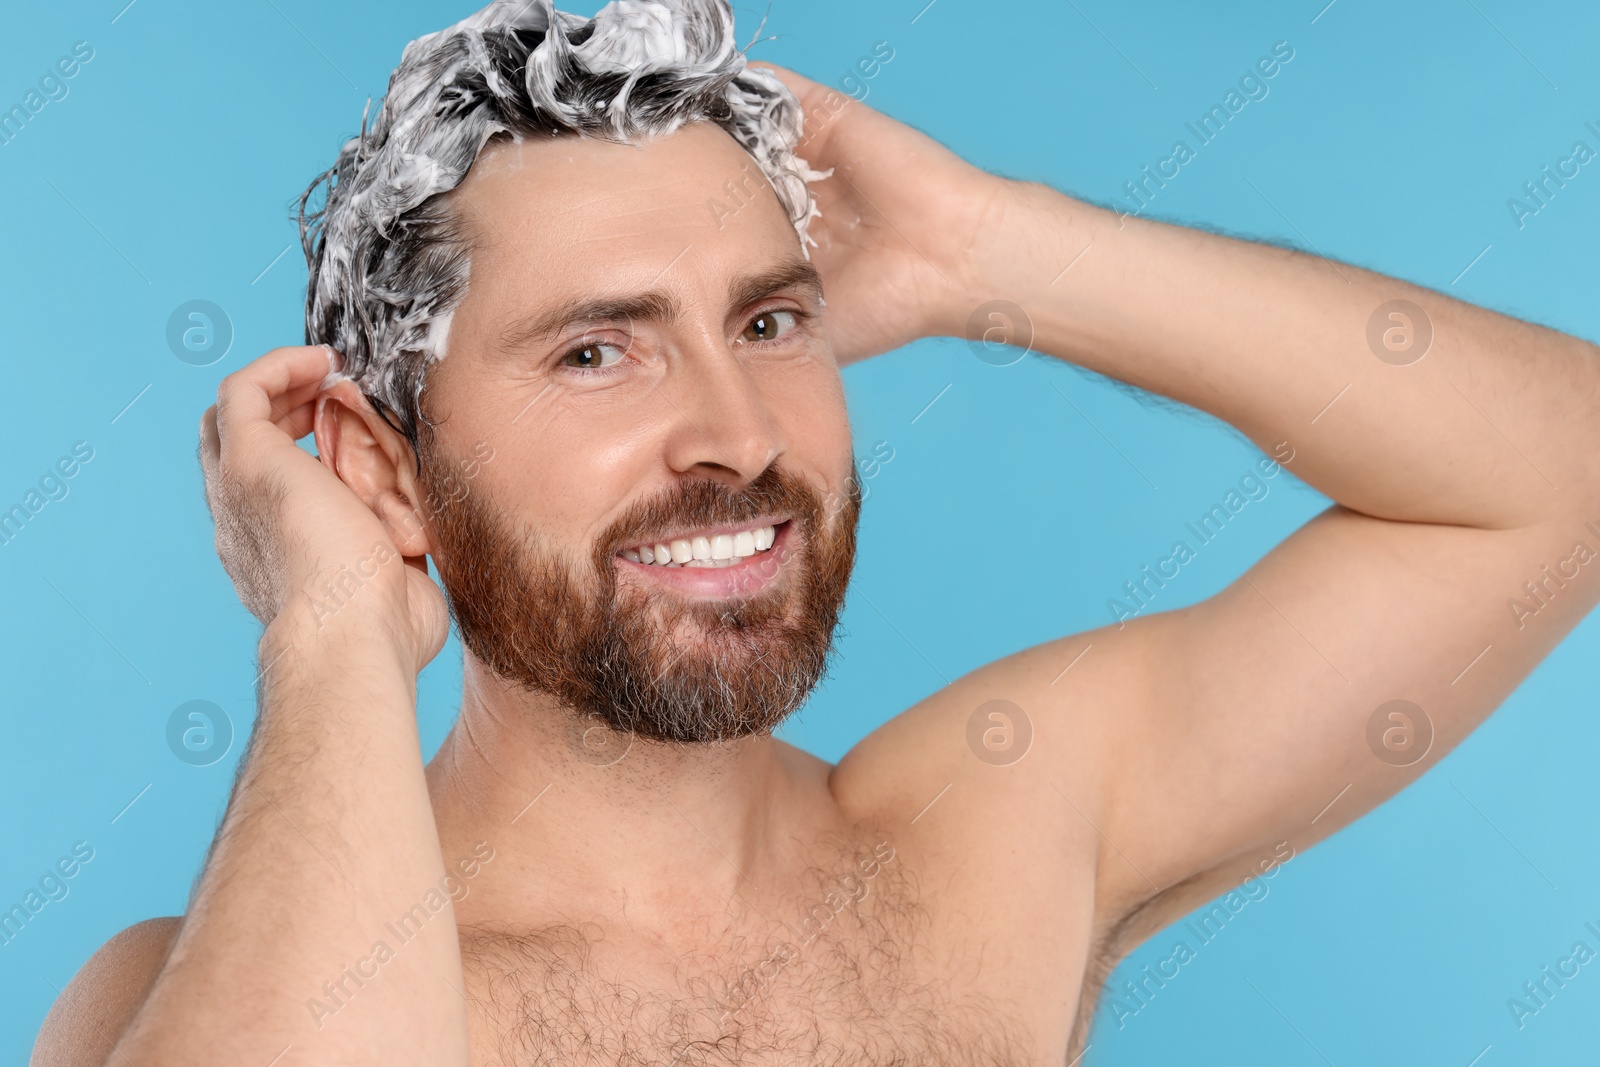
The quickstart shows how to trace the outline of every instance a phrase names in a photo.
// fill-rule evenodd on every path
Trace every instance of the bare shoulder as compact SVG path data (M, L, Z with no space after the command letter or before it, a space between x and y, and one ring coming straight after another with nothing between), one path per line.
M829 785L843 808L901 828L922 851L948 852L953 863L989 854L987 868L993 880L1020 886L1013 863L1055 883L1031 888L1048 893L1093 876L1107 844L1096 830L1129 722L1150 698L1151 648L1149 619L1142 618L1045 641L979 667L917 702L870 734L840 760ZM1112 850L1109 862L1124 862Z
M909 801L934 777L985 768L1006 768L1008 777L1040 777L1070 772L1079 781L1100 771L1096 763L1100 740L1113 735L1118 711L1148 698L1149 688L1140 681L1149 674L1148 617L1044 641L983 665L959 677L888 720L849 751L834 770L832 785L841 798L871 805ZM992 774L985 781L998 785L1003 779Z
M29 1067L99 1067L113 1059L113 1045L137 1012L166 959L181 923L180 917L159 917L136 923L109 939L84 965L58 997L39 1032Z

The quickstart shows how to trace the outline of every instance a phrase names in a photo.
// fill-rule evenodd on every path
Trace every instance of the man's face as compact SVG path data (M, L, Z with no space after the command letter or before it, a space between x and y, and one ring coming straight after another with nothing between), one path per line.
M821 321L821 294L789 220L750 157L723 130L700 122L639 147L573 138L491 146L453 197L471 240L470 287L451 324L446 358L429 369L423 408L439 427L422 433L422 485L434 556L465 644L491 671L621 730L679 743L725 740L770 728L799 706L821 675L852 567L859 500L842 385ZM672 565L632 557L677 543ZM682 562L684 544L720 558Z

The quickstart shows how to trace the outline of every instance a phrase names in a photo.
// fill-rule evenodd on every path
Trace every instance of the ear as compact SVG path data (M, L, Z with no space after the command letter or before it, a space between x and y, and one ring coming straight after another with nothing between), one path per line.
M416 561L434 552L421 506L422 495L417 484L415 454L408 440L388 425L352 380L341 379L326 389L316 399L314 426L316 446L321 461L343 481L382 522L403 558Z

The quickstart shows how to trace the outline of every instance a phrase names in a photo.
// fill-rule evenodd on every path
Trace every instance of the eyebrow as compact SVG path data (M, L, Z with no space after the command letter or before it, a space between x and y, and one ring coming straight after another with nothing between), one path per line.
M499 344L503 350L515 350L554 336L576 322L599 323L643 319L670 324L681 314L681 305L673 295L663 290L652 290L639 293L597 298L580 298L565 302L513 322L501 335ZM808 260L795 260L758 273L739 275L730 280L728 295L730 307L740 308L784 290L797 289L819 298L823 292L820 274Z

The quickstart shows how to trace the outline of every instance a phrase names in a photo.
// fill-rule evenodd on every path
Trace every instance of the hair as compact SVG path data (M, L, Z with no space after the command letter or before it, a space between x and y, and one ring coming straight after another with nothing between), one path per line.
M468 235L449 198L490 140L582 136L630 144L671 132L687 122L711 121L734 137L761 167L787 213L809 258L807 225L818 213L806 183L826 176L795 155L804 119L797 98L771 73L747 67L743 51L735 48L729 0L612 0L591 19L555 10L549 0L497 0L465 20L407 44L376 117L344 145L332 167L317 177L299 198L298 221L309 272L305 310L307 343L333 345L344 357L342 376L354 380L384 419L416 447L426 365L444 356L452 313L466 294L469 263ZM326 194L320 210L307 210L319 188Z

